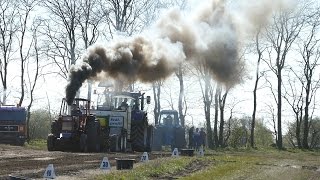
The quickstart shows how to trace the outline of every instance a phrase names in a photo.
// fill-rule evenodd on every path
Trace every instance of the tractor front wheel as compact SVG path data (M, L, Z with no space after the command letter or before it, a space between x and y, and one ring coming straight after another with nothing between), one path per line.
M87 135L85 134L81 134L80 139L80 151L83 152L87 152L88 151L87 140Z
M47 147L48 151L52 151L56 150L55 145L55 136L53 134L49 134L47 138Z

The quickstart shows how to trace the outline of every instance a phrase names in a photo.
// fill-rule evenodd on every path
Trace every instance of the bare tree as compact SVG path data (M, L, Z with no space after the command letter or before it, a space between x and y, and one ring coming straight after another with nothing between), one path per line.
M305 105L304 109L303 130L303 138L302 144L303 148L309 148L308 138L309 134L310 120L311 119L309 111L311 101L312 101L313 97L318 89L320 84L320 79L318 78L314 81L314 77L316 73L316 69L319 65L320 52L319 47L320 49L320 42L319 44L320 39L317 35L320 25L320 14L317 7L314 14L307 16L307 28L309 32L305 38L298 42L302 42L300 46L300 53L302 57L303 76L300 76L299 80L300 80L304 90L304 95Z
M102 21L106 18L106 14L102 12L99 8L96 7L100 4L97 3L101 1L95 0L81 0L80 3L80 10L79 12L81 13L77 18L78 23L81 29L81 37L84 43L84 49L86 49L91 45L95 43L99 37L101 31L99 28L104 22ZM91 100L92 82L91 80L88 80L88 94L87 96L89 100Z
M158 124L159 122L159 116L161 109L160 98L161 92L161 88L162 82L160 81L156 81L158 82L154 82L152 86L153 86L153 92L155 105L154 106L154 110L155 124Z
M216 86L215 94L214 99L215 101L214 105L215 109L214 126L214 132L213 130L214 138L214 143L215 147L219 147L219 143L218 128L219 112L219 95L221 92L221 86Z
M97 8L99 0L81 0L80 5L79 16L77 16L77 20L79 25L81 29L81 36L84 43L84 49L87 49L88 47L96 42L101 32L100 31L99 26L102 26L103 20L105 17L106 19L106 14L102 12L101 11L101 10Z
M220 88L221 90L220 89L218 97L219 103L220 117L219 134L219 144L222 148L224 145L224 124L225 122L224 117L224 113L226 101L228 93L230 89L231 88L226 87L225 90L225 91L222 95L222 88Z
M142 22L143 22L140 18L151 1L145 0L106 0L101 2L106 5L107 21L109 28L109 32L112 39L115 31L120 32L126 33L126 35L130 36L135 33L139 32L143 29L144 25Z
M81 13L80 12L79 2L75 0L53 0L51 1L43 1L42 3L44 7L48 10L49 14L45 24L46 28L44 34L46 34L48 39L47 46L47 57L53 61L57 65L59 70L57 73L65 79L67 79L70 65L74 64L79 57L78 53L76 52L77 38L78 40L76 30L78 26L78 17Z
M37 82L41 74L40 73L40 57L41 53L40 52L41 50L39 46L40 46L38 42L38 29L41 24L41 21L37 20L36 19L33 23L31 30L33 31L33 36L32 34L33 42L33 52L32 57L34 58L34 62L30 62L29 60L27 67L28 73L28 79L29 85L28 90L29 88L29 94L30 98L29 103L27 107L27 127L29 130L30 124L30 122L31 108L33 104L34 100L34 93ZM31 132L27 131L27 139L29 143L30 137L30 133ZM32 76L30 72L34 72L34 74ZM28 68L30 68L31 65L33 68L32 70Z
M31 12L38 2L37 0L26 0L19 4L19 13L18 11L19 17L19 26L18 33L17 33L19 37L19 55L21 64L20 65L21 69L20 70L21 74L20 79L20 83L21 91L20 98L17 106L21 106L24 100L25 94L25 68L27 60L30 58L30 52L32 47L33 41L31 41L30 45L25 42L28 25L28 21ZM27 51L25 53L24 49L25 50Z
M290 135L295 137L297 144L299 148L302 148L301 137L301 125L303 113L303 89L302 85L300 90L297 89L297 88L294 81L296 80L297 76L295 76L294 80L291 80L290 75L288 80L289 86L289 90L285 89L285 93L284 98L290 106L295 116L295 122L296 120L295 127L295 131L294 135L293 135L292 132L289 132ZM290 70L293 72L294 72L292 69ZM293 74L297 75L296 73Z
M273 17L273 24L268 27L267 32L267 40L270 44L269 53L269 59L270 60L266 61L269 67L276 76L277 78L277 119L278 137L277 146L279 149L283 149L282 136L282 71L285 66L285 62L288 54L294 41L295 41L299 34L301 30L303 24L300 15L301 11L291 10L286 11L282 11L277 14ZM273 58L272 54L275 54L275 58Z
M211 75L207 69L206 68L204 64L199 64L198 68L197 66L197 71L199 79L200 87L201 87L202 97L204 105L204 110L206 123L207 137L208 146L209 148L213 148L214 147L213 140L213 135L211 127L211 106L213 98L213 84L212 80Z
M276 119L276 113L274 107L270 104L265 104L267 108L266 110L266 114L267 112L270 116L272 123L273 129L273 133L275 137L276 144L279 144L277 143L278 141L278 136Z
M0 96L0 103L6 104L8 85L8 70L9 72L8 66L13 57L12 56L15 50L13 49L14 39L19 25L17 21L19 18L18 14L18 10L16 7L16 1L8 0L4 0L0 1L0 35L0 51L2 55L0 59L0 71L1 81L3 88L3 90L2 101Z
M182 64L180 64L176 73L177 78L178 76L180 90L179 91L178 108L180 121L182 126L184 127L185 125L185 119L187 108L186 104L184 100L184 84L183 73L183 69Z
M255 145L254 137L255 127L256 116L257 102L257 95L258 85L259 81L263 74L264 73L260 73L260 64L262 57L263 52L264 50L261 46L260 39L260 35L261 29L259 29L255 37L255 48L258 55L257 59L256 70L255 79L255 83L253 93L253 111L251 125L250 143L251 147L254 147Z

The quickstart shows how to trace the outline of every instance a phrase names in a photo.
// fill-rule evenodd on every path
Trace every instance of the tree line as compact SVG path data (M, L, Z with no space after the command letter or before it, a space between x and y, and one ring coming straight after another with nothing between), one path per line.
M253 38L245 41L239 50L240 54L239 61L250 59L255 65L254 83L252 87L246 87L252 90L253 102L252 116L243 118L234 117L235 106L240 102L231 103L230 92L238 86L228 87L214 81L202 63L195 69L190 69L187 65L182 63L176 71L175 76L179 86L178 98L170 101L177 101L177 107L171 102L171 108L178 110L182 126L186 126L186 117L189 113L191 105L186 94L187 89L185 85L191 76L198 77L197 83L200 88L203 109L207 134L208 147L213 148L231 146L237 146L243 143L252 147L263 144L270 144L270 135L274 135L277 148L282 149L284 145L283 138L287 139L292 146L307 149L319 146L319 118L314 115L317 108L317 98L316 94L319 87L319 75L318 61L320 56L319 45L319 32L320 20L319 4L315 1L297 1L296 7L288 9L280 9L273 14L269 24L257 29ZM19 106L27 106L28 114L28 125L31 130L30 122L37 122L36 118L30 119L32 113L31 109L36 97L35 91L39 80L53 74L67 82L70 66L80 60L83 53L90 45L111 40L119 33L128 36L140 33L157 19L160 15L162 10L174 6L182 10L190 8L186 0L179 1L175 0L101 0L53 0L48 2L36 0L1 0L0 5L0 47L1 103L6 104L8 97L15 95ZM164 81L159 81L152 84L154 104L153 111L156 124L163 105L163 89ZM288 105L293 116L287 134L283 134L283 105ZM261 120L263 115L259 114L259 106L265 106L270 116L269 120L274 128L270 131ZM268 89L268 98L273 100L268 104L260 104L263 95L258 92L262 89ZM19 87L11 85L13 73L19 81ZM134 82L127 90L136 90ZM35 137L33 131L29 131L28 137ZM230 117L225 118L228 107ZM268 136L260 135L267 132ZM40 113L33 111L35 115ZM262 140L264 137L269 140ZM246 76L243 81L247 81Z

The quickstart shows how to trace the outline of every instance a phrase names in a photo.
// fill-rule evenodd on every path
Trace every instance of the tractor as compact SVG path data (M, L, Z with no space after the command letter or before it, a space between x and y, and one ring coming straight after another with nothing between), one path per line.
M175 148L181 149L186 147L185 132L185 128L180 125L179 117L178 116L178 112L175 110L162 110L159 115L159 122L155 125L153 138L154 138L152 149L153 150L158 151L162 150L162 146L170 146L172 151Z
M148 125L148 121L147 114L144 110L145 100L144 93L122 92L109 92L105 91L98 95L97 103L96 108L91 111L96 116L100 123L102 136L101 141L102 148L108 151L115 151L119 152L130 151L139 151L137 152L151 151L153 128L154 126ZM150 96L147 96L147 103L150 104Z
M94 115L90 114L90 101L86 99L79 98L75 98L73 105L68 105L65 98L63 98L61 104L59 115L57 119L51 123L51 132L47 138L47 147L49 151L56 151L54 150L63 151L80 151L84 152L91 151L100 151L100 126L99 122Z

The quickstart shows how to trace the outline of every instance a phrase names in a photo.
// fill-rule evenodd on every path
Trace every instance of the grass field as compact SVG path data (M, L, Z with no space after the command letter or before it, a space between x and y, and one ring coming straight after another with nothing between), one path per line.
M101 180L104 179L177 179L175 178L191 180L197 179L201 180L206 179L279 179L320 179L320 151L314 151L288 150L285 151L271 150L249 150L221 151L206 151L206 155L203 157L184 157L172 158L172 157L153 160L146 163L135 164L134 169L130 170L114 171L108 174L98 176L95 178Z
M25 146L28 148L38 150L47 150L47 140L45 139L34 139L36 140L32 140L28 143L25 143Z

